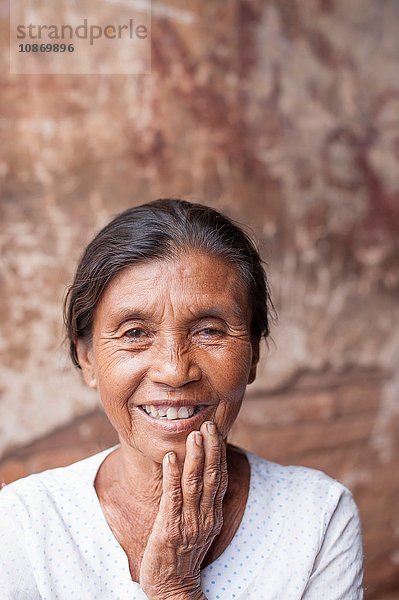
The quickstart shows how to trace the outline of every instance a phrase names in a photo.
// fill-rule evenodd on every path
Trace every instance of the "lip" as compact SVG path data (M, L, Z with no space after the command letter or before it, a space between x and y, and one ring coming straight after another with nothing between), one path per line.
M161 419L156 419L148 415L144 409L139 406L132 407L133 410L137 410L148 422L154 429L164 431L170 433L188 433L192 431L199 430L202 424L203 423L208 420L212 420L215 408L215 405L202 405L203 407L199 412L186 419L177 419L173 420ZM169 406L198 406L198 403L180 401L175 403L164 401L156 403L158 402L147 403L156 406L163 406L166 404Z
M186 399L177 400L169 399L158 400L148 401L139 406L148 405L152 405L156 407L168 406L169 407L179 407L185 406L194 407L202 405L203 406L207 406L207 404L201 401Z

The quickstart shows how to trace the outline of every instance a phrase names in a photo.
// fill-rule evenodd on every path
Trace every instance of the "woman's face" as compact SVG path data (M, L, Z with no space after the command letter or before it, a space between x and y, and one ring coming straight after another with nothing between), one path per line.
M166 451L174 450L180 459L184 458L186 437L192 430L198 430L205 420L214 420L220 432L226 437L239 412L246 386L255 379L258 350L251 345L250 327L251 317L247 291L236 269L223 258L192 252L174 260L156 260L126 268L113 278L106 288L95 311L92 341L89 347L82 340L78 344L78 354L86 381L92 387L98 388L105 411L123 443L160 463Z

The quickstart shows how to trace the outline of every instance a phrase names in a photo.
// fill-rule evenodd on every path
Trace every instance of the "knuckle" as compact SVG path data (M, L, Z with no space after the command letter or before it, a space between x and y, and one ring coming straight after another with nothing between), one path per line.
M221 474L220 469L214 466L208 466L206 470L205 475L206 479L210 481L211 483L216 484L220 481L221 477Z
M202 487L202 478L203 477L195 475L197 476L193 476L187 477L187 478L184 485L185 491L187 494L191 495L195 495L199 493Z
M179 507L181 503L181 494L180 489L176 488L173 488L168 491L168 498L171 503L175 506Z
M180 528L175 524L170 523L168 528L166 530L164 536L164 541L165 545L170 545L174 546L179 545L181 539L181 535Z
M196 547L196 541L188 540L187 539L183 545L183 552L186 553L190 554L195 551Z

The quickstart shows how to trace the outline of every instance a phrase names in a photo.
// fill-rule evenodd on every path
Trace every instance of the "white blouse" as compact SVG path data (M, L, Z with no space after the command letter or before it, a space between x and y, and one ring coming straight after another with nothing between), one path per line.
M208 600L359 600L363 599L362 582L363 550L358 512L350 492L341 484L319 471L297 466L282 466L246 452L250 467L249 495L241 523L231 542L220 557L201 571L201 588ZM0 600L72 600L143 600L147 598L137 582L131 580L126 554L114 536L105 518L94 487L94 480L102 461L116 446L68 466L49 470L23 478L8 485L0 493Z

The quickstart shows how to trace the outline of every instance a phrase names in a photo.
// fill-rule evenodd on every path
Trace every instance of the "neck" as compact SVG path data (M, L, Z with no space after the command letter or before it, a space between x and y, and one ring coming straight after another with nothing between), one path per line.
M162 465L145 456L134 448L127 445L122 442L120 447L110 454L110 460L103 463L100 483L103 491L107 490L107 495L114 497L112 498L123 496L125 501L138 507L142 506L145 511L158 510L160 500L162 493Z

